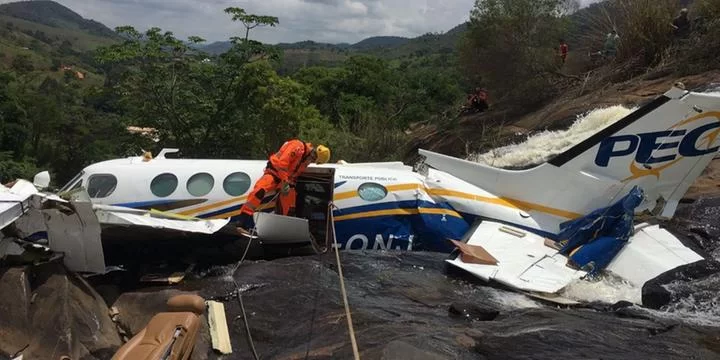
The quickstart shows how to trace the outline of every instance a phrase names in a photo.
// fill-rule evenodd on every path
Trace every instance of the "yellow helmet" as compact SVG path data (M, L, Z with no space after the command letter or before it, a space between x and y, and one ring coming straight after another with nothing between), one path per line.
M316 163L318 164L322 164L327 163L330 159L331 154L329 148L323 145L318 145L316 149L317 158Z

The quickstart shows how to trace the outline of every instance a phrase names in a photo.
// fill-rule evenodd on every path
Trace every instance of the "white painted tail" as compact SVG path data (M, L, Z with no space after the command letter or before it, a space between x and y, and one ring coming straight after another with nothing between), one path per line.
M499 197L563 210L569 212L583 214L608 205L637 185L645 191L646 200L637 210L654 209L660 197L666 201L661 216L672 217L678 203L694 181L708 165L720 147L720 94L703 94L673 88L662 96L607 127L544 164L525 170L504 170L423 150L419 153L425 156L428 165L448 173Z

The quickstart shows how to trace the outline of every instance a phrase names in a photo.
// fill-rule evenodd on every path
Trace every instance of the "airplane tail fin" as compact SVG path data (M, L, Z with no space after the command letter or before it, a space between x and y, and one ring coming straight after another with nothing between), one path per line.
M720 93L698 93L672 88L666 93L541 165L527 170L507 170L420 150L420 154L426 157L425 163L495 195L512 201L562 209L569 212L583 214L604 206L625 195L636 185L645 192L646 199L636 210L656 209L659 198L664 200L661 216L671 218L679 202L697 177L704 171L720 149Z
M621 197L636 185L646 192L646 209L655 207L658 199L662 198L665 202L661 216L670 218L674 213L677 205L693 182L704 170L717 154L720 144L720 94L695 93L672 87L668 92L547 162L566 171L578 172L622 183L622 191L616 195Z

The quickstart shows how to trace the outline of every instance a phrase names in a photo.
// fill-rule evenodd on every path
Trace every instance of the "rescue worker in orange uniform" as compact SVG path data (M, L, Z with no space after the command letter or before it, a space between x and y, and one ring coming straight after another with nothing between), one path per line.
M242 207L238 223L239 231L247 233L247 229L255 211L259 208L264 198L276 195L279 190L278 200L282 215L294 215L296 196L294 188L298 177L303 173L310 163L324 164L330 160L330 149L322 145L315 147L310 143L306 143L297 139L293 139L284 143L277 153L271 155L264 171L264 175L258 179L253 189L248 196L246 203Z

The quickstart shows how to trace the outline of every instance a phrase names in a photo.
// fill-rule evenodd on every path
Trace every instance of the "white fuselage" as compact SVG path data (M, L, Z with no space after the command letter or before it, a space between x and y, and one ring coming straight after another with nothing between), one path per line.
M430 169L426 177L399 163L376 163L372 164L342 164L311 165L307 172L328 169L333 172L333 211L338 241L344 249L423 249L447 251L453 249L448 239L462 239L475 217L482 216L545 232L553 232L558 223L568 219L556 214L545 214L543 227L529 214L536 210L495 196L446 173ZM264 172L266 161L255 160L181 159L156 158L145 162L140 156L96 163L87 167L62 189L68 190L82 186L89 191L93 203L147 209L156 209L182 215L203 218L232 218L237 216L255 182Z

